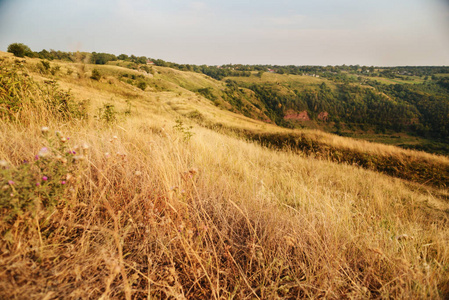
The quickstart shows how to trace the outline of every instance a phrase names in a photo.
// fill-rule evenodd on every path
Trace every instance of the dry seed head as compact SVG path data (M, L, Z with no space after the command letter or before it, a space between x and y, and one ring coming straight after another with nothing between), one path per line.
M414 239L413 237L406 234L401 234L403 235L396 236L396 240L400 241L401 240L405 240Z
M41 157L48 157L50 154L50 152L47 147L43 147L43 149L42 147L38 153L38 156Z
M5 168L8 166L8 162L4 160L0 160L0 167Z
M135 174L135 176L140 177L142 174L142 172L138 171L136 171Z
M49 128L45 126L41 128L42 135L43 134L45 135L48 134L49 130Z

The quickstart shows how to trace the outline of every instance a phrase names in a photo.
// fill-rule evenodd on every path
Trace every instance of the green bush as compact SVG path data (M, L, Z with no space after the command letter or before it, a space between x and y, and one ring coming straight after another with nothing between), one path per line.
M33 56L33 53L30 48L22 43L13 43L8 46L7 52L13 53L16 57Z
M97 69L93 69L92 72L92 76L90 78L94 80L99 81L101 79L101 75L99 71Z
M144 81L142 80L137 83L137 87L143 91L146 89L147 85L148 84Z
M112 123L116 122L117 118L116 117L117 111L116 113L115 107L113 104L105 103L102 108L99 108L98 113L98 118L104 121L109 124Z

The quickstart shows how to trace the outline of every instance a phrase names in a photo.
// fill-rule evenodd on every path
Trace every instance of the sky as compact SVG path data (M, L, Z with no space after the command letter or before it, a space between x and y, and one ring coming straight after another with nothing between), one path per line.
M19 42L28 45L33 51L48 50L99 52L145 56L180 63L217 65L226 64L321 65L339 65L396 66L449 65L449 0L194 0L0 0L0 51L6 51L9 44Z

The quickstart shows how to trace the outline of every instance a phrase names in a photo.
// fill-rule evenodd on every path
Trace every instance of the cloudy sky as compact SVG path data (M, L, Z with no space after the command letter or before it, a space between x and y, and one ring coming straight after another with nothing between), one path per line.
M219 65L227 63L297 65L331 65L352 64L384 66L403 65L449 65L449 0L199 0L195 1L187 0L0 0L0 50L5 52L9 43L22 42L33 50L52 49L66 51L92 51L118 54L125 53L183 63Z

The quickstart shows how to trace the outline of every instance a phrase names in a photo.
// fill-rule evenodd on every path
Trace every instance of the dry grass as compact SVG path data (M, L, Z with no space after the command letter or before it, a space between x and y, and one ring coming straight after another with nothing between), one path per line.
M146 103L151 98L145 94L134 102L138 110L114 126L95 119L79 122L67 122L37 115L25 125L1 121L0 126L0 157L16 167L25 159L30 161L45 143L39 129L46 124L70 137L68 148L85 143L90 145L86 159L81 162L74 180L67 185L67 193L54 209L42 209L24 214L11 221L1 221L0 256L0 297L6 299L21 298L107 298L130 299L152 298L225 299L366 298L443 299L449 296L449 266L448 191L411 184L359 168L306 158L287 151L275 151L196 126L193 137L185 142L183 133L173 129L173 111L162 104ZM94 85L84 91L95 105L97 98ZM158 104L166 109L157 110Z

